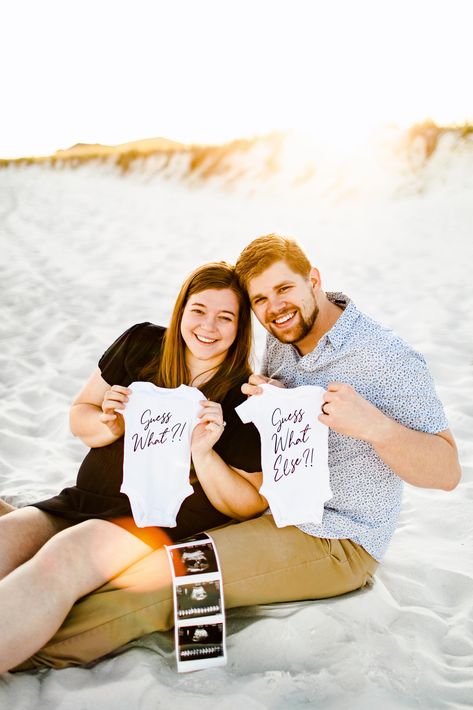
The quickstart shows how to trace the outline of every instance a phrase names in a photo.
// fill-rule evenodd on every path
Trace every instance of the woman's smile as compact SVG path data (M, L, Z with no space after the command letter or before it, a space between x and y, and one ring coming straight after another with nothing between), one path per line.
M216 342L217 342L218 339L212 339L205 336L200 335L196 333L194 334L199 342L206 344L212 344Z

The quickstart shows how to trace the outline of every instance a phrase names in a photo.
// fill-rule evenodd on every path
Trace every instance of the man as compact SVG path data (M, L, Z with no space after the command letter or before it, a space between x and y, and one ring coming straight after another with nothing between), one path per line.
M242 252L236 268L247 289L255 315L268 332L262 375L253 375L243 391L249 395L259 395L261 383L278 381L285 387L313 384L326 388L319 420L329 427L329 463L332 498L326 503L322 522L277 528L270 514L212 531L221 564L226 608L279 601L325 598L361 588L370 580L391 539L400 510L403 481L420 486L451 490L459 483L460 471L456 448L422 356L389 331L358 311L355 305L343 294L324 294L319 274L295 242L273 234L256 239ZM156 550L104 586L76 603L60 630L42 650L18 669L42 665L61 667L93 661L137 636L172 627L171 574L164 549Z

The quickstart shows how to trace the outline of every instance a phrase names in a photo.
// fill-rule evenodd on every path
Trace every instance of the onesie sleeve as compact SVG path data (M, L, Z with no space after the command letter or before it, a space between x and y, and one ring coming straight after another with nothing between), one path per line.
M251 404L251 398L248 398L247 400L238 405L235 409L235 411L243 423L248 423L253 421L252 416L253 416Z
M261 443L259 433L253 423L243 423L234 408L246 400L238 385L230 390L222 403L223 414L226 426L221 437L214 447L214 449L228 465L238 468L250 473L262 471L261 462Z
M165 329L147 322L134 325L121 334L109 347L103 354L98 363L103 379L110 385L119 384L127 387L133 380L139 379L139 370L145 366L160 349Z

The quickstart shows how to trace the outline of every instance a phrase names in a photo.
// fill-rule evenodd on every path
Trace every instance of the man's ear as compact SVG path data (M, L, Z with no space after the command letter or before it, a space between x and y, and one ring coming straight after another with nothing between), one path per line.
M317 268L312 266L309 276L314 291L318 291L322 288L320 274Z

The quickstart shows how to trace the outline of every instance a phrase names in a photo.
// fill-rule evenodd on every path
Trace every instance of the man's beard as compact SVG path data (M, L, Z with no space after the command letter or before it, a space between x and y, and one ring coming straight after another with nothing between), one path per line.
M270 332L281 342L288 344L294 344L296 345L308 335L312 329L316 321L319 311L315 298L313 297L312 309L309 314L303 315L302 311L298 308L294 309L297 311L296 317L298 322L292 327L286 331L279 331L277 327L273 327L272 320L268 324Z

